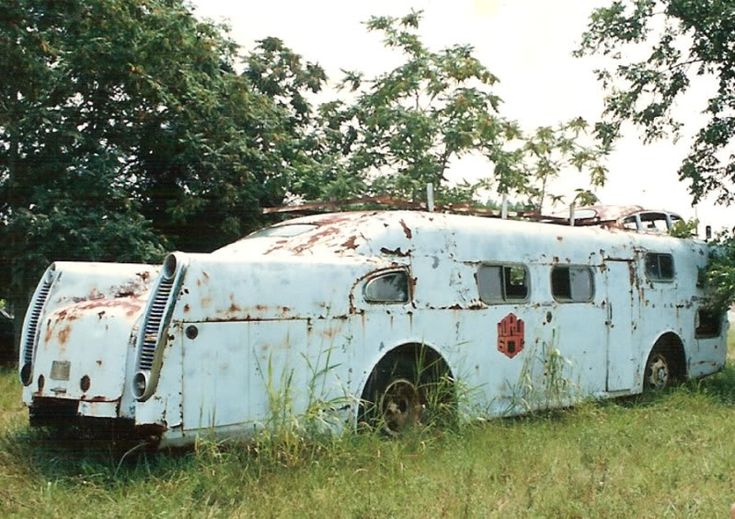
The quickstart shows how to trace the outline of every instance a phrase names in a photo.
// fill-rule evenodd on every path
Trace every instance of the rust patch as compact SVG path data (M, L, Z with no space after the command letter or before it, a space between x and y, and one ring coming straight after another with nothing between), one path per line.
M189 304L185 304L183 308L183 312L186 313L188 313L190 310L190 306Z
M354 236L349 237L342 245L344 247L349 249L353 249L353 250L357 248L356 240L356 236L352 235Z
M325 328L321 333L322 338L323 338L328 341L332 341L336 336L338 332L338 328Z
M380 252L387 255L393 255L401 257L405 257L410 255L410 251L402 251L400 247L396 247L398 248L392 250L385 247L381 247Z
M412 239L412 232L410 228L408 226L403 219L400 219L399 222L403 229L405 235L408 239Z
M60 345L64 345L67 343L69 336L71 332L71 326L67 325L58 332L58 338Z
M45 335L44 333L44 343L48 343L51 339L53 331L52 332L51 320L49 319L47 323Z

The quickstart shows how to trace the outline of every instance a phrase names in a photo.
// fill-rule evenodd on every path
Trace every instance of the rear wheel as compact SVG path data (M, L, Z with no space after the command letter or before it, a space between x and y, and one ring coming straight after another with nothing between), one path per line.
M425 402L421 389L416 383L406 378L396 378L389 382L380 393L378 404L379 421L383 431L390 435L397 435L421 423Z
M455 402L454 385L447 365L439 355L430 350L406 349L402 352L386 357L376 366L369 378L364 392L359 421L366 423L374 429L379 430L390 436L398 436L412 428L438 422L448 423L450 417L454 416Z

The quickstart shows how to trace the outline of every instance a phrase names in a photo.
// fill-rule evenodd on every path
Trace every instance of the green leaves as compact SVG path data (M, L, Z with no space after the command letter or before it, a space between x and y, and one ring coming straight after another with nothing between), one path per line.
M418 32L422 13L414 11L402 18L373 17L366 24L368 30L382 32L385 45L401 52L407 60L394 69L369 80L357 72L346 72L341 85L353 92L351 103L331 103L322 108L321 113L327 131L324 135L328 147L346 175L361 179L352 185L359 189L367 186L368 194L390 193L394 196L408 198L421 197L428 182L437 186L440 201L443 194L442 185L446 183L445 173L452 161L472 151L490 150L500 146L504 126L511 125L498 114L500 99L489 88L498 80L472 55L473 49L469 46L456 45L438 52L431 51L422 44Z
M602 124L598 128L598 136L608 145L619 133L623 122L628 121L643 129L645 141L678 135L683 124L674 118L672 110L698 74L710 76L717 82L717 90L708 100L705 112L707 119L695 137L690 153L679 170L679 178L689 182L694 204L710 193L723 203L733 203L732 183L735 179L733 157L727 150L732 141L734 123L731 113L735 105L735 5L717 0L695 1L687 0L620 0L594 11L577 55L600 54L611 57L611 65L597 74L607 92L606 107ZM637 61L627 56L645 56Z

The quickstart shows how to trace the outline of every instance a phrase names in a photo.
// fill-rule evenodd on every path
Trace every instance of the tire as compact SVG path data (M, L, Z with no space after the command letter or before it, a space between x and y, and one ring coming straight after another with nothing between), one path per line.
M672 360L667 349L657 344L652 350L647 360L644 373L644 391L660 391L670 387L675 383L675 373Z
M456 416L455 398L453 381L445 366L434 359L422 369L418 368L424 361L413 356L401 356L388 359L377 366L368 382L362 407L361 420L366 422L375 430L379 430L389 436L399 436L411 429L431 424L449 425Z
M389 370L381 370L377 372L370 396L372 411L370 421L373 426L390 436L398 436L421 424L426 402L425 393L419 380L417 369L413 362L402 358L396 360Z

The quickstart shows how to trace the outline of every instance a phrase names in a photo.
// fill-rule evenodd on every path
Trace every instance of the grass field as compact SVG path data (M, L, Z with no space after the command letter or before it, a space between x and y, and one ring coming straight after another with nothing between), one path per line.
M731 362L721 374L655 395L601 403L589 403L571 409L516 419L503 419L465 426L458 430L421 430L396 442L370 433L306 442L287 436L284 441L222 447L202 442L191 452L133 456L124 460L103 450L82 452L62 447L27 426L27 414L20 402L20 388L14 370L0 371L0 512L3 516L148 517L152 516L265 517L726 517L735 495L735 366Z

